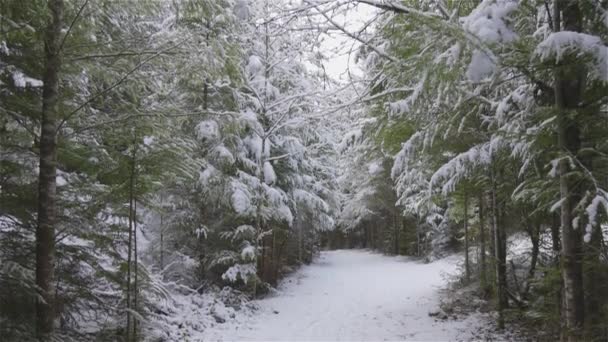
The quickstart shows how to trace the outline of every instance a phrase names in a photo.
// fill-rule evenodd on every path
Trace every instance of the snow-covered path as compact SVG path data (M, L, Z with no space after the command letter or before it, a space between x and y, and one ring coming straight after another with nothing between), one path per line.
M325 341L430 340L434 341L461 340L471 338L474 331L481 323L478 317L471 316L464 320L437 321L427 314L437 307L439 299L437 289L445 284L444 273L455 271L455 259L441 260L427 265L401 257L389 257L366 251L342 250L322 253L321 257L313 264L305 267L286 280L280 288L280 295L258 301L262 310L248 319L219 327L207 339L237 340Z

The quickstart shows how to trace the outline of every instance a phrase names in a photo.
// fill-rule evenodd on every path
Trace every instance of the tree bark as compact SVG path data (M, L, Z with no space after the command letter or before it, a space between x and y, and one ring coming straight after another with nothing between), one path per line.
M400 237L401 223L399 217L398 211L397 210L394 214L394 224L395 234L394 232L395 238L395 247L394 245L395 251L395 255L399 255L400 253Z
M531 260L529 269L525 285L523 292L523 296L527 297L530 289L531 281L533 280L535 272L538 259L540 244L540 232L541 228L539 223L535 222L531 225L527 222L526 225L526 229L529 235L531 243L532 243ZM527 216L527 212L523 215ZM527 217L526 221L528 221Z
M163 271L164 267L164 225L163 221L164 217L163 213L161 211L160 220L160 268L161 272Z
M50 340L53 332L54 320L54 287L55 247L56 201L56 159L57 107L59 100L59 74L61 66L60 50L61 46L61 30L63 25L64 5L62 0L53 0L48 2L48 8L51 15L45 38L45 69L43 79L42 108L41 117L38 204L38 219L36 231L36 265L35 270L36 284L39 290L41 298L36 301L36 331L38 339L42 341Z
M468 196L465 189L464 196L464 238L465 260L465 274L467 283L470 279L469 253L469 247L468 224Z
M552 248L553 258L553 262L555 267L559 267L560 263L561 244L560 233L561 224L559 215L554 213L552 216L553 221L551 227Z
M134 203L135 181L136 159L135 140L134 138L131 163L129 191L129 201L128 230L129 228L128 237L127 275L126 286L126 306L127 310L126 315L126 340L130 342L131 332L131 290L131 274L133 242Z
M588 245L586 245L584 259L584 276L585 322L586 340L595 341L606 341L608 338L608 331L606 328L606 323L602 319L602 306L606 304L607 300L606 301L602 287L605 282L606 276L602 276L602 270L605 269L601 262L602 235L601 226L597 223L593 228Z
M496 272L498 314L498 329L504 329L504 310L507 306L506 272L506 248L505 233L501 226L501 222L499 221L500 211L497 206L496 191L496 180L494 172L492 172L492 195L493 223L495 243L494 244L495 248Z
M559 162L559 178L561 205L561 212L560 217L562 233L562 245L561 262L563 285L562 313L564 326L562 333L562 338L571 341L581 340L581 329L584 325L584 302L582 268L582 245L580 229L574 229L572 222L575 216L574 209L580 195L575 182L569 178L570 169L569 162L566 158L561 158ZM576 158L580 145L580 136L579 129L575 121L569 118L569 111L576 110L580 101L582 88L584 81L584 72L579 65L569 67L569 72L564 72L562 65L557 65L555 72L554 88L555 92L555 106L557 110L558 134L558 145L562 153L567 154L572 158ZM564 30L569 31L580 32L582 28L582 17L577 0L556 1L554 2L553 27L556 32L561 31L561 23L560 16L563 12Z
M483 196L481 193L479 196L479 214L480 230L479 234L480 246L480 260L479 264L480 276L480 287L485 296L487 290L487 281L486 258L486 251L485 232L484 211L483 200Z
M133 226L134 230L133 235L133 240L134 262L134 275L133 298L133 309L136 313L138 309L138 257L137 234L137 200L134 196L133 203ZM137 329L138 323L136 317L133 321L133 341L137 341Z

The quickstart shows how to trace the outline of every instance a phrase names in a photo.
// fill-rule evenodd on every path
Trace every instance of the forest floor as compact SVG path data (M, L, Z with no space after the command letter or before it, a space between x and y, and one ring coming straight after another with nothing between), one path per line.
M404 257L390 257L363 250L339 250L324 252L313 264L304 267L283 281L275 295L254 302L258 308L254 314L239 313L233 319L206 329L202 335L205 340L218 340L345 341L409 340L424 341L439 341L488 340L503 339L491 333L490 315L476 312L460 317L442 318L428 314L438 312L442 297L439 289L446 288L450 275L457 272L459 258L455 256L427 263Z

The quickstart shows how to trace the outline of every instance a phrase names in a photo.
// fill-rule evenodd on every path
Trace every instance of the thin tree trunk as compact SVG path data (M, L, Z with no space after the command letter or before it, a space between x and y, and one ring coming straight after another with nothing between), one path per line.
M560 269L561 265L560 258L561 249L560 232L560 215L555 213L551 216L553 221L551 226L552 248L553 257L552 262L552 266L557 269ZM554 289L555 293L556 312L561 316L562 299L563 279L562 277L558 288Z
M302 246L303 242L302 229L302 224L299 219L299 216L296 216L296 223L298 226L298 260L299 264L302 264Z
M136 151L134 146L131 163L130 185L129 192L129 204L128 227L129 231L128 236L128 248L127 265L126 298L127 313L126 332L126 340L130 342L131 332L131 274L133 241L134 201L135 173L135 168L136 160L135 162ZM134 144L135 146L135 138L134 140Z
M161 273L164 268L164 225L163 221L164 217L163 213L161 211L160 220L160 267Z
M465 264L465 275L467 283L470 279L470 275L469 254L469 247L468 224L468 196L466 191L465 189L464 196L464 234Z
M369 236L369 244L368 242L369 248L373 250L374 248L373 232L373 228L369 223L366 223L366 224L368 228Z
M400 239L401 221L398 213L397 211L394 215L395 235L395 255L399 255L400 253Z
M38 219L36 231L36 243L35 247L36 257L35 277L41 298L36 301L36 331L38 339L42 341L50 340L53 332L54 318L54 299L55 237L56 209L56 157L57 111L59 92L59 73L61 66L60 46L64 7L62 0L52 0L47 3L51 18L46 31L45 42L45 68L43 80L42 107L41 117L38 204Z
M479 214L480 230L479 234L480 242L480 287L485 295L487 291L487 281L486 258L486 253L485 232L484 211L483 200L483 196L481 193L479 196Z
M496 191L496 179L493 171L492 174L492 191L491 195L492 199L493 220L494 236L495 240L494 244L495 250L496 274L498 314L498 329L504 329L504 310L506 307L507 300L506 291L506 263L503 246L504 240L503 232L500 226L499 217L499 210L497 206Z
M602 247L602 233L600 224L595 224L592 231L589 242L586 246L584 264L584 283L585 309L586 339L592 341L606 341L608 338L608 330L605 323L602 319L602 306L606 304L606 299L602 297L602 278L600 273L602 269L600 252Z
M535 224L531 226L527 223L527 230L532 244L531 259L530 265L525 285L523 292L523 296L526 297L528 295L531 283L534 277L535 272L539 253L540 237L540 231L541 229L540 224Z
M556 267L559 267L560 263L560 253L561 251L560 232L561 225L560 220L560 216L557 214L553 214L552 217L553 221L551 227L552 248L553 258L553 262Z
M276 233L274 228L272 231L272 236L271 257L270 278L270 282L272 285L276 285L276 280L275 276L277 272L278 266L278 262L276 254L276 244L277 246L276 239Z
M416 234L416 256L419 257L420 257L421 253L420 244L421 246L419 230L420 225L420 221L417 215L416 217L416 230L415 228Z
M133 225L134 229L133 236L134 265L134 275L133 298L133 310L138 313L138 258L137 235L137 200L134 196L133 203ZM137 329L138 323L136 317L133 322L133 341L137 341Z
M575 230L572 224L574 216L573 212L579 196L574 182L568 178L570 171L569 161L565 158L561 158L559 162L559 177L561 208L562 248L561 259L563 286L562 315L565 326L562 332L562 338L571 341L579 340L581 336L581 329L584 325L584 299L582 275L581 244L580 230ZM562 153L566 153L575 158L580 147L579 129L575 122L568 117L568 111L577 109L580 98L583 81L584 70L578 70L580 66L571 66L568 74L564 73L562 66L558 65L555 70L554 92L557 111L558 132L558 145ZM568 31L581 32L582 16L576 0L560 1L554 1L553 26L555 32L561 31L560 14L563 14L564 29Z
M488 217L490 221L490 226L489 230L490 234L490 238L489 253L491 256L489 264L489 269L490 273L495 275L490 279L493 281L493 285L497 286L496 269L497 265L496 252L496 241L495 220L496 218L494 214L495 210L494 201L492 195L492 190L489 195L489 203L490 207L489 210Z

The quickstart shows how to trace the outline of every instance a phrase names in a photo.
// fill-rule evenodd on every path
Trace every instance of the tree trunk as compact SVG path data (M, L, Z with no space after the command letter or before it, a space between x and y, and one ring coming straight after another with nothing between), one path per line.
M586 334L585 339L592 341L606 341L608 338L608 331L606 328L606 323L602 319L602 307L606 304L605 293L602 289L602 284L605 284L606 279L606 275L602 276L602 270L605 270L606 266L602 265L600 252L602 247L602 235L601 226L598 224L593 226L589 242L586 246L584 261L584 285L585 307L585 328Z
M498 314L498 329L504 329L504 310L507 306L506 279L506 252L504 247L506 243L505 238L504 231L501 227L501 222L499 221L500 211L497 206L496 191L496 179L493 171L492 174L492 201L494 234L495 242L494 244L495 248L496 274Z
M420 221L417 215L416 220L416 230L415 228L416 234L416 256L419 257L420 257L421 253L421 245L419 228L420 226Z
M133 238L134 204L135 180L136 155L135 144L135 139L134 139L131 163L131 167L129 195L129 201L128 230L129 228L128 237L128 245L127 268L126 293L127 323L126 321L126 340L130 342L131 332L131 282L131 275Z
M532 244L531 259L530 265L526 281L525 287L523 291L523 296L527 297L530 287L531 281L533 280L537 263L539 253L540 237L540 232L541 228L539 223L534 223L534 225L526 224L526 231L527 229Z
M561 267L560 262L561 245L560 236L560 215L555 213L551 216L553 221L551 227L552 249L553 256L552 263L552 267L558 269ZM563 279L562 277L558 288L554 289L555 293L556 312L561 316L562 297Z
M134 196L133 203L133 225L134 229L133 236L134 265L134 275L133 298L133 310L138 313L138 258L137 235L137 200ZM137 328L138 324L136 316L133 321L133 341L137 341Z
M164 228L163 221L164 216L161 212L160 218L160 264L160 268L161 272L163 271L164 267L164 241L163 226Z
M489 226L490 238L489 253L491 256L489 264L489 270L491 274L495 275L489 279L493 281L492 285L497 285L496 270L497 265L496 252L496 245L495 214L495 209L493 195L493 191L491 191L489 195L489 203L490 207L489 210L488 217L490 221L490 228Z
M400 253L400 240L401 220L399 219L399 215L397 211L394 215L395 235L395 247L394 245L395 251L395 255L399 255Z
M565 325L562 334L563 339L570 341L581 340L581 329L584 324L584 304L581 251L582 252L580 229L574 229L572 222L575 216L573 212L580 196L576 184L569 177L570 170L569 161L565 158L561 158L559 162L559 177L561 208L562 245L561 262L563 282L562 320ZM569 118L569 112L576 109L581 98L581 91L584 81L584 72L580 65L570 66L567 73L562 70L563 66L558 65L555 70L554 90L555 94L555 106L557 110L558 134L558 145L562 153L568 153L571 157L575 158L580 147L579 129L575 121ZM560 14L563 13L563 26L566 31L581 32L582 16L576 0L554 1L553 27L556 32L561 30ZM559 7L563 5L563 10Z
M479 196L479 214L480 230L479 234L480 248L480 260L479 264L480 276L480 287L485 296L487 289L487 281L486 258L486 251L485 232L484 211L483 200L483 196L481 193Z
M470 279L469 253L469 247L468 224L468 196L465 189L464 198L464 238L465 260L465 274L467 283Z
M36 331L38 339L42 341L50 340L53 332L54 318L54 297L55 239L56 208L56 159L57 109L59 93L59 79L58 75L61 67L60 45L64 6L62 0L53 0L48 2L48 7L51 17L46 31L45 42L45 69L43 79L42 108L41 119L38 202L38 219L36 231L36 243L35 247L36 261L35 274L37 287L41 298L36 301Z
M303 241L302 228L302 224L299 219L299 215L296 216L296 221L298 233L298 260L299 264L302 264L302 247Z
M560 261L559 255L561 251L560 232L561 223L560 222L560 216L557 214L553 214L552 217L553 221L551 227L552 248L553 258L553 262L556 267L559 267Z

